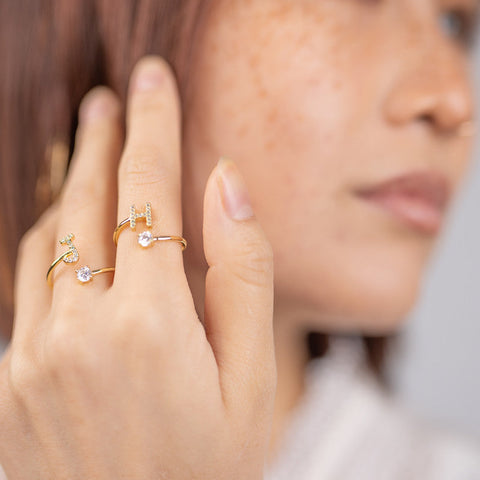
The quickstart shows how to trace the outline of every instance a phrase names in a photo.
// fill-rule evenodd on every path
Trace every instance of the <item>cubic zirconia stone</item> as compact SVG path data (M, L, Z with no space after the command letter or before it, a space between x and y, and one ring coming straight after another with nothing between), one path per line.
M153 237L151 232L149 231L145 231L139 234L138 235L138 243L143 247L147 247L151 244L152 240Z
M77 270L76 269L77 279L80 281L85 283L86 282L90 281L92 277L92 273L90 268L88 266L84 266Z
M63 260L64 260L65 263L73 263L77 262L79 258L78 251L76 250L71 250L71 254L66 256Z

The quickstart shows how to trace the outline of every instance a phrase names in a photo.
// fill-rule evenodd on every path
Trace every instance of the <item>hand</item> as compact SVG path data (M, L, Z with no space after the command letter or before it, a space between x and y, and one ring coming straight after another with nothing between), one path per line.
M15 320L12 340L0 364L0 462L10 480L59 479L160 479L249 480L262 478L272 421L276 379L273 333L273 252L255 216L250 216L245 194L240 194L236 220L231 197L221 195L219 178L234 178L226 192L232 194L237 181L231 161L214 167L205 188L203 236L205 256L209 266L206 283L204 324L199 320L184 270L181 244L159 241L144 250L135 240L146 225L139 219L135 233L128 227L120 233L117 249L112 240L113 227L127 217L131 203L140 211L150 200L153 218L152 232L157 235L182 235L181 198L180 106L175 78L168 64L159 57L147 56L134 69L128 92L125 143L122 136L120 101L108 87L96 87L83 99L72 164L61 195L20 241L15 286ZM67 249L57 241L72 231L81 260L71 265L61 262L54 271L53 290L45 283L45 272L52 261ZM89 283L80 284L73 270L86 264L93 268L115 266L115 272L97 274Z

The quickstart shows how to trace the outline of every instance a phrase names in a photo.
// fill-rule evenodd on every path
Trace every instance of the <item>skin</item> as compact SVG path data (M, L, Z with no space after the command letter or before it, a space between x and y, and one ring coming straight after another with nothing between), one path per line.
M159 469L170 478L262 478L263 459L274 454L286 419L302 394L306 354L303 333L309 329L383 334L397 329L417 299L423 272L438 237L417 231L357 200L351 190L417 169L437 169L449 177L453 191L458 189L467 169L472 138L457 136L457 128L474 114L466 48L439 28L439 9L474 6L467 0L439 3L432 0L233 0L217 1L192 72L195 82L184 133L179 131L179 99L173 75L162 59L147 57L138 65L163 71L163 81L148 92L130 92L125 145L120 130L119 101L109 89L99 86L86 96L75 149L74 161L61 198L24 237L18 258L14 334L1 364L0 460L9 478L139 478L158 478ZM155 234L183 234L189 245L183 254L175 242L155 244L148 252L142 251L129 231L122 232L116 252L110 234L134 202L138 207L152 201ZM115 265L117 271L96 276L91 284L79 286L67 265L56 268L53 292L46 286L44 266L66 249L57 242L69 231L76 232L80 254L93 268ZM221 176L239 187L236 212L255 213L248 218L232 219L232 204L216 180ZM229 162L215 166L220 154L234 159L237 167Z

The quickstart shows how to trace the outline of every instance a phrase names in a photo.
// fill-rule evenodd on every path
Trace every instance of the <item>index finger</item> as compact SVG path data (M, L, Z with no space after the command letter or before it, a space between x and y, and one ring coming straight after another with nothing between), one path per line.
M167 274L170 282L172 274L185 278L183 263L182 245L172 241L153 242L147 249L137 243L137 235L142 232L148 230L155 236L171 235L182 236L181 181L181 120L179 96L174 76L167 62L160 57L146 56L141 59L134 68L130 82L127 104L126 129L126 145L120 162L118 181L118 224L129 217L130 208L134 204L136 213L145 212L147 202L151 203L152 222L151 229L146 226L145 218L138 218L134 232L127 223L118 236L115 283L122 282L145 284L145 280L150 283L158 280L164 285Z

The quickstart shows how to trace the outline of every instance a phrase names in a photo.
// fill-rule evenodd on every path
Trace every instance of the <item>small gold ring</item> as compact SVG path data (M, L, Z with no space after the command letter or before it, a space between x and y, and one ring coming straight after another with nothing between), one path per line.
M80 268L75 270L77 279L81 283L88 283L92 279L94 275L101 273L107 272L111 272L115 271L115 267L107 267L99 269L93 270L89 267L85 265Z
M63 260L64 263L74 263L78 261L79 255L77 250L72 241L75 237L73 233L70 233L60 240L59 241L60 244L67 244L70 249L63 253L51 263L46 275L46 279L49 286L52 287L52 283L51 276L54 268Z
M141 218L145 218L146 223L147 227L152 227L151 207L151 203L146 201L146 207L144 212L136 213L135 205L130 205L130 212L129 217L120 222L118 226L115 229L113 235L113 241L116 246L118 243L118 237L121 231L126 227L127 223L129 223L132 230L134 230L136 226L137 219Z
M183 237L174 235L175 236L154 236L151 232L147 230L140 233L137 237L137 242L144 248L149 247L153 242L158 241L175 241L182 245L182 252L187 246L187 241Z
M113 241L115 245L117 245L120 232L129 224L133 231L136 227L136 220L144 217L147 228L152 226L151 202L146 202L145 208L144 212L137 213L134 205L130 205L130 212L129 217L121 221L115 229L113 235ZM187 242L185 238L176 235L168 236L154 236L149 229L138 234L137 241L142 247L146 248L156 241L176 241L182 245L182 252L187 246Z

